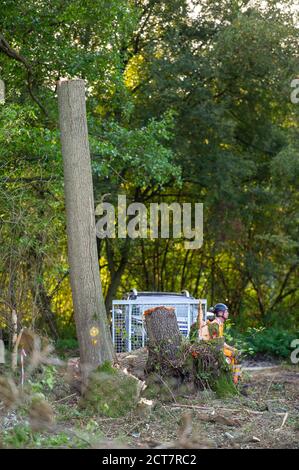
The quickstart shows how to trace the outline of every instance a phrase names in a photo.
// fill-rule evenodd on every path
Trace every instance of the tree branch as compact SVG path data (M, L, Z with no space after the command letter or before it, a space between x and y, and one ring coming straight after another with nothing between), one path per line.
M29 93L32 99L39 107L46 116L48 116L48 112L38 99L34 94L32 89L33 83L33 79L32 68L30 64L25 57L24 57L11 47L2 35L0 35L0 49L4 54L13 59L21 63L25 68L27 72L27 84Z

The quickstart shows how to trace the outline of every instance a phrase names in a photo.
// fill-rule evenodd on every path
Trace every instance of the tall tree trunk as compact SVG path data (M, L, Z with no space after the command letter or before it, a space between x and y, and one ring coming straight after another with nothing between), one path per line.
M186 253L185 253L183 265L181 279L181 286L180 284L181 291L184 289L186 289L186 275L188 260L190 254L192 250L186 250Z
M106 239L105 242L106 249L106 253L111 279L107 292L105 302L106 309L108 313L108 317L110 317L110 310L112 307L112 301L116 296L117 290L121 282L121 279L127 265L129 256L130 244L130 239L127 237L123 245L120 249L121 258L117 265L114 255L114 245L113 240Z
M214 305L215 297L215 247L213 247L212 257L211 272L211 304Z
M161 291L163 292L165 289L165 284L167 265L167 255L169 250L170 240L171 239L167 239L165 249L164 247L163 253L163 257L161 267Z
M44 257L42 253L38 253L33 247L29 252L27 268L29 274L31 278L30 282L33 301L38 309L39 315L38 321L36 322L36 326L41 329L45 327L52 336L56 339L58 338L58 330L56 318L51 305L51 298L48 294L44 282ZM40 245L43 246L44 240L39 235L37 239Z
M58 99L62 150L64 165L64 175L68 244L68 256L70 268L70 277L74 308L74 313L80 352L81 368L83 384L86 385L90 371L105 362L113 360L113 347L107 319L101 285L97 253L93 189L86 114L85 93L85 85L83 80L64 80L58 82Z
M140 241L141 245L142 263L143 273L145 285L145 290L149 290L150 288L149 273L147 265L145 250L145 246L144 239L141 239Z
M43 282L40 282L36 287L37 291L33 295L35 294L35 299L37 307L41 315L42 323L46 324L50 333L56 340L58 337L58 331L56 319L55 315L51 307L51 297L47 293Z

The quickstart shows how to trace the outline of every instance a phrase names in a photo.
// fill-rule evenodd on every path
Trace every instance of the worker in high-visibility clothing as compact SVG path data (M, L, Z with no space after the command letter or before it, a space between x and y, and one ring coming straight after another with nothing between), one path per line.
M224 325L229 316L228 307L222 303L218 303L210 310L215 314L215 318L210 321L203 321L202 309L200 305L199 312L197 322L198 334L198 338L204 340L209 340L224 336ZM241 373L241 367L238 363L238 350L224 342L224 348L223 350L226 360L231 367L233 376L233 380L236 385L240 379Z

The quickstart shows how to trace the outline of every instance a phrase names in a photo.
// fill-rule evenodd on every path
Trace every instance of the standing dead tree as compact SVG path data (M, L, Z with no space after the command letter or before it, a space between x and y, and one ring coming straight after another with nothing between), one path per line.
M68 256L76 327L79 343L82 378L83 384L86 385L90 371L106 361L113 361L113 347L107 320L101 285L97 253L93 190L91 166L86 115L85 92L85 84L83 80L62 80L57 83L62 152L64 164L64 176L68 245Z

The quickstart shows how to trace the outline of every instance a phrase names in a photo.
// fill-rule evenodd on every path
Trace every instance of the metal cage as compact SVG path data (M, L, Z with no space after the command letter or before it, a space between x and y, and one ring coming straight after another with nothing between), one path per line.
M187 297L175 298L156 298L143 298L131 300L114 300L112 304L112 336L113 342L116 352L130 352L136 349L146 346L146 333L144 325L144 311L157 306L174 307L180 331L184 336L188 336L191 326L197 319L199 300ZM207 299L201 299L203 310L204 320L206 319L207 307Z

